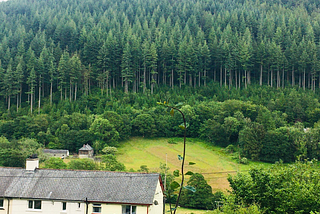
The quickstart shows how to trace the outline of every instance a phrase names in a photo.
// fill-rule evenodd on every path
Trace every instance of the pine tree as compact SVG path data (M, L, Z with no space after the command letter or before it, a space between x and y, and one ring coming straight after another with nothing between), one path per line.
M69 63L70 68L69 75L69 95L70 103L73 99L76 100L77 98L77 93L78 81L81 71L81 67L82 67L79 55L76 53L70 58Z
M16 89L18 93L17 96L17 113L19 110L19 105L21 105L22 88L23 80L24 76L23 69L23 59L24 58L20 57L19 63L16 68L15 71L15 75L17 83L17 89Z
M158 73L157 70L157 64L158 56L156 48L156 44L153 42L150 47L150 55L149 53L150 58L149 61L151 77L151 94L153 94L154 87L156 83L156 77Z
M30 111L32 115L33 112L33 102L34 98L33 98L35 90L36 84L36 75L35 70L33 67L30 72L28 77L27 78L27 83L29 87L29 91L26 93L30 94L31 98L30 96Z
M206 41L204 41L204 43L202 47L201 48L202 64L203 76L202 80L203 79L204 86L206 86L207 81L208 77L207 72L210 66L211 62L211 57L210 53L209 48ZM200 81L199 82L199 88L200 86ZM198 78L200 79L200 77Z
M124 92L127 93L128 93L128 86L130 82L132 82L133 73L132 72L132 68L131 51L129 42L127 42L123 51L121 67L122 68L121 73L122 76L124 80L125 85L124 88Z
M266 47L264 41L265 40L261 40L261 41L257 48L256 57L257 61L260 66L260 76L259 81L260 87L263 83L263 70L265 62L266 54Z
M61 56L58 67L58 89L60 92L60 98L62 101L63 97L63 91L65 88L65 98L66 96L66 89L67 77L69 69L69 56L68 52L65 51Z

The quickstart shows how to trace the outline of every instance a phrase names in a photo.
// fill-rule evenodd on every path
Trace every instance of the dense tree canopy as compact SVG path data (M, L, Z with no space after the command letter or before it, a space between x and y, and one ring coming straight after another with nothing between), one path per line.
M155 106L158 100L168 100L172 103L185 102L181 109L185 113L188 124L187 137L199 137L216 145L239 145L242 155L255 160L292 162L300 158L319 158L320 154L317 137L320 108L318 91L319 85L319 49L320 28L319 3L313 0L293 1L272 0L267 2L234 0L222 1L218 0L173 2L165 0L157 1L135 1L105 0L80 2L76 0L46 1L13 0L0 3L0 116L0 134L12 142L24 137L34 139L47 148L61 148L76 152L84 144L90 144L100 152L105 146L113 146L133 135L149 137L170 137L183 135L178 127L183 120L179 115L169 116L165 110Z
M8 110L16 102L17 111L26 99L32 112L43 105L42 97L50 96L50 103L62 100L76 101L80 94L88 95L94 86L99 88L102 94L111 95L113 89L120 86L126 92L140 92L153 94L158 86L165 85L171 87L188 85L193 87L206 86L209 81L218 81L220 86L241 88L246 87L253 82L278 88L290 85L315 90L320 87L319 74L319 51L320 25L319 4L316 0L290 1L273 0L265 2L257 0L248 1L236 0L222 1L218 0L173 2L165 0L157 1L131 1L111 0L87 1L68 0L60 1L53 0L47 1L14 0L0 3L0 57L1 95L6 98L6 103ZM54 97L53 92L59 92Z
M317 167L317 163L313 161L314 162L297 163L287 166L281 164L275 165L269 169L253 169L249 171L249 174L244 174L242 173L228 179L232 190L232 194L234 194L236 203L244 203L248 205L256 203L260 205L262 209L267 213L311 213L311 211L319 211L319 203L318 199L319 195L319 175Z

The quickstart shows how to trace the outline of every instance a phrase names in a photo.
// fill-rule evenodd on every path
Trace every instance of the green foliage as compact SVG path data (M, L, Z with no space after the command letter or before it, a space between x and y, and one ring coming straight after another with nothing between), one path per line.
M26 158L32 155L33 154L37 154L40 158L42 161L42 145L33 139L29 139L25 138L18 141L14 141L10 142L4 137L0 137L0 165L2 166L15 167L24 167L25 165Z
M106 148L105 146L102 150L102 153L109 155L110 154L111 155L115 155L118 151L119 150L115 147L106 146Z
M111 154L109 154L101 156L101 162L105 164L105 168L103 169L110 171L125 171L125 167L124 164L117 161L116 156L115 156Z
M206 180L204 179L203 175L202 175L198 173L194 173L190 178L187 183L188 184L188 188L184 188L182 192L180 204L183 207L191 208L204 209L213 209L213 202L212 200L213 196L211 186L207 184Z
M147 173L149 172L149 167L148 169L147 165L141 165L139 170L138 171L138 172L142 172Z
M294 0L273 0L265 2L231 0L227 1L210 0L206 1L153 2L132 0L121 6L115 1L62 1L53 0L45 4L41 1L28 2L5 2L0 8L0 20L4 23L0 27L0 126L0 135L10 139L33 138L46 147L64 149L76 152L82 144L95 144L98 152L106 146L114 146L133 135L149 137L181 137L186 127L188 137L199 137L219 146L240 145L246 158L271 162L282 159L288 163L300 158L319 158L319 147L313 139L317 137L307 133L294 139L290 136L280 137L285 127L293 126L297 122L302 122L304 127L312 127L320 119L319 88L319 50L320 32L318 11L320 2L313 0L301 0L298 5ZM172 117L155 106L155 102L162 99L175 103L185 102L184 106L180 106L188 121L188 128L181 124L181 116L170 109ZM101 115L99 120L90 114ZM85 17L86 24L78 17ZM34 114L35 105L39 114ZM246 124L250 120L253 126ZM271 137L273 142L265 139ZM279 153L283 148L284 154Z
M91 125L89 131L94 134L96 138L102 142L103 142L102 148L98 150L100 150L106 145L113 146L117 144L119 139L119 134L116 130L114 126L109 121L109 120L101 118L102 117L96 117L96 118Z
M168 143L171 144L177 144L177 141L174 139L170 138L169 140L168 138Z
M248 174L241 173L228 178L232 189L232 193L235 197L234 202L239 203L243 202L245 206L252 205L256 203L260 205L260 207L268 213L309 213L312 211L317 211L319 207L319 203L318 199L319 195L319 174L317 169L317 165L315 161L311 161L309 162L300 162L290 165L277 164L268 169L264 169L260 168L256 169L251 169Z
M131 133L131 124L126 117L126 115L123 115L121 116L117 113L113 111L107 111L102 114L102 116L103 118L108 119L110 123L114 126L116 130L119 134L120 140L128 139L130 137Z
M239 142L242 146L243 152L246 156L247 157L253 160L259 160L262 148L264 137L265 139L265 130L263 126L263 125L254 122L254 123L249 122L245 127L245 128L240 131L239 136Z
M145 137L151 137L155 135L157 131L153 117L149 114L140 114L132 121L134 133L135 133L138 135Z
M73 159L67 164L67 168L69 169L80 170L95 170L99 169L99 168L95 162L91 159L87 158L82 158L84 159Z
M50 157L49 159L44 162L44 167L42 168L53 169L66 169L68 164L64 163L63 159L56 157Z
M238 205L239 204L233 204L232 202L228 201L223 201L224 203L222 207L213 211L213 214L219 214L223 213L228 214L232 214L236 213L243 214L261 214L266 213L258 206L260 205L255 204L247 206L242 204Z
M242 164L248 164L248 159L244 157L242 158L241 158L239 162Z

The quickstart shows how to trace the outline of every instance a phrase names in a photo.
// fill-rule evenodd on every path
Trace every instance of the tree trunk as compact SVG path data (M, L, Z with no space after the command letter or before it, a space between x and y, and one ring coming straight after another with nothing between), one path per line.
M39 87L39 94L38 107L38 114L40 114L41 100L41 87ZM38 84L41 85L41 83Z
M245 87L247 90L247 71L245 69Z
M229 89L231 89L232 81L232 70L230 70L229 75Z
M222 65L221 63L220 70L220 87L222 87Z
M17 113L19 110L19 95L17 93Z
M227 85L227 70L225 66L224 73L224 84L226 88Z
M51 93L53 93L52 89L53 91L53 84L51 80L50 89L50 106L52 106L52 102L53 94Z
M70 79L69 86L69 100L71 103L72 99L72 83Z
M174 87L174 73L172 68L171 73L171 77L172 85L171 86L173 90Z
M236 90L238 87L238 78L237 69L235 69L235 84Z
M124 80L125 86L125 93L128 94L128 80L126 79Z
M318 74L319 79L318 84L318 88L320 88L320 70Z
M62 88L60 90L60 100L62 100L63 99Z
M303 90L305 90L306 86L305 88L306 84L306 73L304 68L303 73Z
M146 68L144 65L144 69L143 78L144 78L143 83L143 93L147 92L146 91Z
M295 80L294 71L294 66L292 66L292 86L296 85L295 84Z
M19 106L21 106L22 96L22 83L20 83L20 93L19 102Z
M284 68L283 67L282 74L282 88L284 88L284 83L285 81L284 82L285 76L284 78L285 74Z
M270 77L271 87L273 87L273 70L271 68L271 76Z
M75 92L74 99L76 102L77 98L77 83L75 83Z
M280 74L279 69L278 67L277 74L277 88L281 87L280 86Z
M262 86L262 79L263 81L262 77L263 71L263 67L261 63L260 68L260 79L259 83L260 81L260 86Z
M11 99L11 96L9 94L8 99L8 112L10 112L11 102L10 103Z
M32 108L30 108L31 112L32 115L33 109L33 91L30 95L30 99L31 103L30 101L31 105L30 107Z
M204 74L204 86L206 86L207 72L205 69ZM214 82L215 80L215 72L214 74Z
M239 78L238 83L239 81L238 86L240 90L241 87L241 70L239 70Z
M299 74L299 88L300 88L302 83L301 82L301 74Z

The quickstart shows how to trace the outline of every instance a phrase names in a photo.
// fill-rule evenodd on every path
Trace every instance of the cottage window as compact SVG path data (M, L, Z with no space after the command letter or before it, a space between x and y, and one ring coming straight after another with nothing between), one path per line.
M122 214L136 214L136 206L127 205L123 205L122 208Z
M93 204L93 213L101 213L101 204Z
M67 202L66 204L66 202L62 202L62 210L65 211L66 211Z
M28 203L28 208L31 209L41 210L41 200L29 200Z
M0 199L0 208L3 208L4 200L5 199Z

